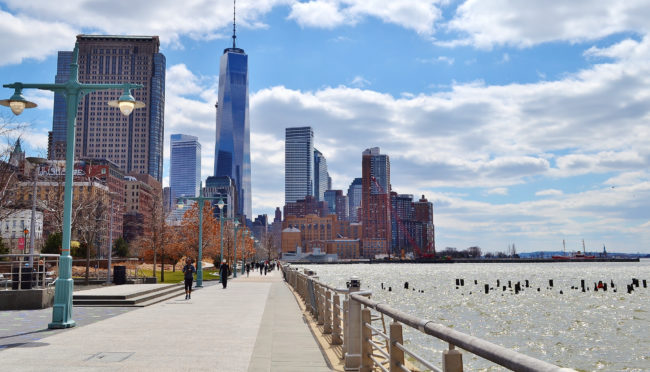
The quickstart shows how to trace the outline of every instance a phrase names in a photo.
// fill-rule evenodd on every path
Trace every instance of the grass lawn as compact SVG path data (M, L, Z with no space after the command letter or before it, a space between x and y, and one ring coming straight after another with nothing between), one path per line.
M180 268L174 272L170 271L165 271L165 279L164 283L175 283L182 282L184 279L184 274ZM203 281L218 280L220 275L211 275L218 272L213 268L208 269L203 269ZM143 269L139 269L139 275L143 275L147 277L153 276L152 270ZM156 270L156 276L159 283L163 283L161 280L161 274L160 270Z

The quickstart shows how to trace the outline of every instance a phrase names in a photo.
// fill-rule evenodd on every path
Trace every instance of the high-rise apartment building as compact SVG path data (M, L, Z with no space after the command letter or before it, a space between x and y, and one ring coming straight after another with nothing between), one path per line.
M145 86L140 89L134 89L132 93L136 100L144 102L145 108L135 110L130 116L123 116L119 111L107 105L108 101L115 100L124 92L120 90L104 90L87 94L82 98L77 111L75 158L86 158L107 159L118 165L123 172L130 173L148 174L162 182L163 141L164 131L165 56L159 52L159 37L153 36L77 35L77 41L79 48L78 62L79 68L79 81L83 83L137 83ZM65 158L66 116L66 108L62 95L55 95L53 127L49 135L48 156L52 159L61 159ZM66 81L70 72L71 52L60 52L55 81L60 82Z
M379 255L391 254L390 249L391 237L390 186L390 161L388 155L381 154L379 147L364 150L362 157L362 208L363 244L363 256L370 258Z
M424 196L418 201L413 201L413 195L391 192L392 216L391 214L392 251L396 254L403 253L407 255L412 254L415 258L419 255L434 253L435 249L433 217L433 205Z
M304 199L308 196L313 196L314 190L314 135L311 127L294 127L285 129L285 204L291 203Z
M355 178L350 185L348 189L347 195L349 204L349 220L352 222L359 222L361 215L359 212L361 206L362 196L362 178Z
M327 164L326 159L321 152L314 148L314 197L319 201L323 201L325 191L328 190L328 181L329 177Z
M184 134L172 134L170 144L171 149L170 154L170 176L169 180L170 184L172 203L176 203L176 198L183 196L196 197L199 192L201 177L201 145L198 140L198 137Z
M248 76L248 57L244 50L235 46L236 35L233 33L233 43L232 48L226 48L221 56L216 121L216 139L214 169L214 177L228 176L232 179L238 194L238 204L235 213L239 216L245 215L250 219L252 217L251 179L250 138Z

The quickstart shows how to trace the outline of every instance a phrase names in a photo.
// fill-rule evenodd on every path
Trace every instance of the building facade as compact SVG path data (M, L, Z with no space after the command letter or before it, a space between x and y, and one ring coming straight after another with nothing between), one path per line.
M326 159L321 152L314 148L314 197L319 201L323 201L325 192L328 188L328 181L329 177L328 172L327 163Z
M349 205L348 209L349 213L349 220L352 222L359 222L360 220L361 214L359 210L361 206L362 198L362 178L355 178L348 188L347 196Z
M236 47L233 34L233 47L225 49L220 61L219 83L216 120L216 139L214 169L214 177L229 176L233 181L238 194L237 198L239 202L235 211L238 216L246 215L250 219L252 215L251 181L250 140L248 78L248 57L244 50Z
M215 217L219 217L219 213L223 213L223 218L231 218L235 217L238 205L238 196L239 194L236 189L235 182L227 176L222 176L216 177L212 176L207 178L204 190L204 196L215 197L220 198L224 204L222 211L217 206L219 199L213 200L212 204L214 208L214 213Z
M285 129L285 204L292 203L303 199L308 196L314 196L314 135L311 127L294 127Z
M78 35L77 40L79 47L78 63L79 67L79 81L83 83L134 83L143 84L144 88L132 90L132 94L136 100L145 102L145 108L135 110L130 116L124 116L116 109L108 106L107 102L118 99L122 92L118 90L103 90L85 95L79 105L77 115L75 150L75 158L88 158L107 159L117 164L124 173L133 172L150 175L160 182L162 178L165 86L165 56L159 52L159 38L155 36ZM65 153L66 119L66 108L62 96L55 95L52 132L49 136L48 153L51 159L63 159ZM69 77L69 70L72 57L71 52L61 52L59 58L56 81L63 82Z
M325 217L328 213L328 207L326 201L318 201L312 196L308 196L295 202L290 202L285 204L284 209L284 213L285 219L291 216L296 217L303 217L309 214L313 214Z
M391 254L390 250L392 237L391 228L390 194L390 161L388 155L381 154L379 147L364 150L362 154L362 221L363 229L362 256L369 258Z
M177 197L182 196L194 197L198 195L201 181L201 145L198 140L198 137L184 134L172 134L170 137L170 174L169 178L172 203L176 202Z

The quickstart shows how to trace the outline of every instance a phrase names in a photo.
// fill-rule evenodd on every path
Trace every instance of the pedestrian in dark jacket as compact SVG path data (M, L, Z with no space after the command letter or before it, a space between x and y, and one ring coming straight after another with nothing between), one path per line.
M226 289L227 285L227 281L229 273L229 268L227 264L225 259L223 259L220 268L220 276L223 288L224 289Z
M184 274L185 288L185 292L186 294L185 299L191 299L191 295L193 279L193 276L196 271L195 267L192 264L192 260L188 258L186 261L186 265L183 267L182 271Z

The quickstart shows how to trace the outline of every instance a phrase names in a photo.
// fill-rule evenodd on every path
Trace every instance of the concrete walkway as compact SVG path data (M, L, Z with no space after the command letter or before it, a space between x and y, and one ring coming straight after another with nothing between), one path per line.
M181 371L329 371L323 356L304 321L295 299L283 282L277 270L264 277L255 272L248 278L229 280L227 289L223 290L220 285L209 286L194 292L191 300L184 300L184 296L120 315L85 326L75 328L29 343L0 351L0 369L14 371L68 371L72 370L109 371L132 371L136 370Z

